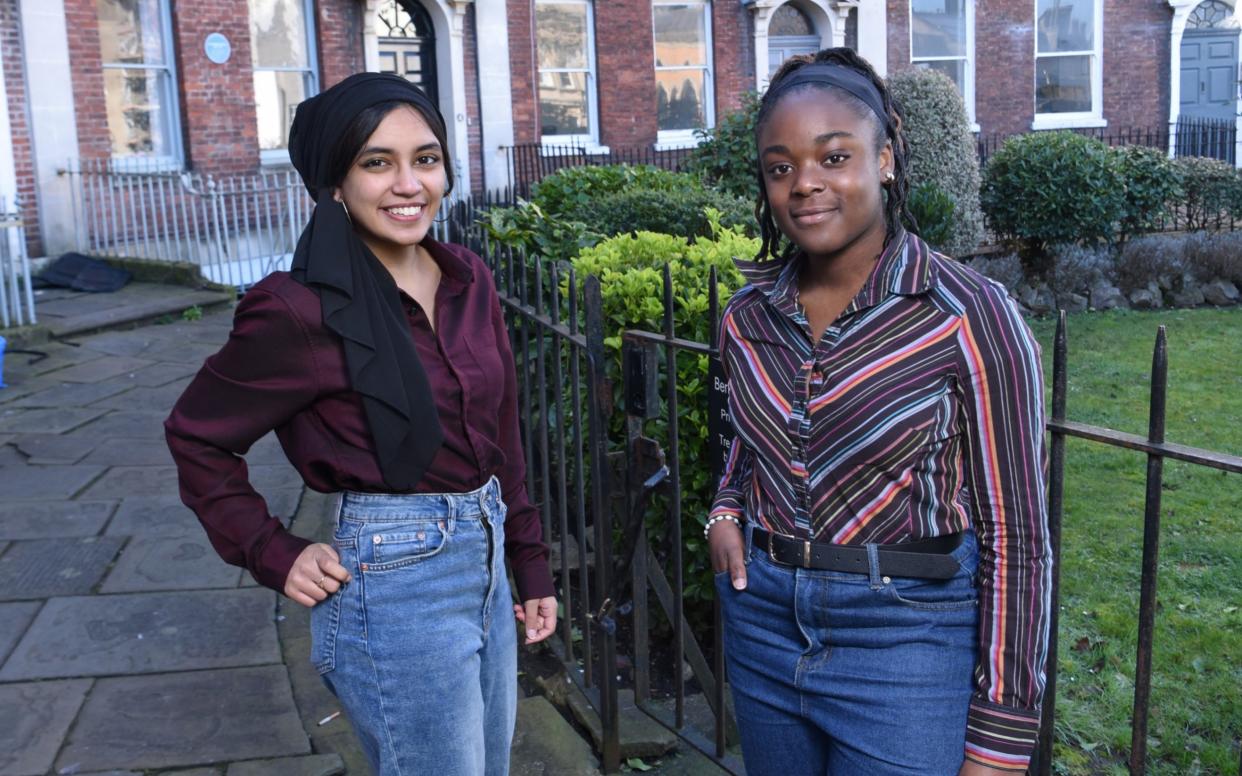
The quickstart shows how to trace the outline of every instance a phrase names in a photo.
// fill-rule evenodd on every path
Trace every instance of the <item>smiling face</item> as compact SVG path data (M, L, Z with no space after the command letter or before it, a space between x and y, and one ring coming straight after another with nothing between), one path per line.
M875 117L863 115L829 91L813 87L798 88L779 98L757 136L764 187L773 217L781 232L814 260L832 260L849 251L866 251L872 259L882 250L886 228L881 185L893 167L892 148L887 142L877 150Z
M397 259L422 240L430 229L447 187L443 149L424 118L412 107L402 105L390 111L363 145L336 193L336 199L344 202L355 230L377 257Z

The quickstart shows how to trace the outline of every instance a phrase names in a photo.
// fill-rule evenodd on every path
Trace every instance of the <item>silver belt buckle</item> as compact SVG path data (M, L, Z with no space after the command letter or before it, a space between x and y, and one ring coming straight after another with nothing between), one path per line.
M793 565L784 562L777 558L774 551L775 545L775 541L777 537L787 538L793 540L793 538L773 532L769 532L768 537L768 554L771 561L780 565ZM812 547L812 543L808 540L802 540L802 557L803 567L809 568L811 559Z

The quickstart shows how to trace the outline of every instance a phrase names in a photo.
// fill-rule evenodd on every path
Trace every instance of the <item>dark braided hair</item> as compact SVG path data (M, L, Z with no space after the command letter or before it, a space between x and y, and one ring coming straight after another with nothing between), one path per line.
M848 67L867 77L878 90L887 113L887 120L882 122L862 101L840 88L827 84L809 84L794 86L794 90L812 86L833 91L843 103L850 106L860 117L868 117L876 128L875 143L877 151L888 141L892 146L894 180L885 185L885 208L886 240L891 239L902 225L917 233L917 224L907 205L909 184L907 175L908 147L902 130L903 113L884 82L865 59L849 48L840 47L822 50L815 54L793 56L786 60L771 78L768 89L761 100L755 124L756 147L760 132L783 94L778 92L780 83L803 66L814 63L823 63ZM767 196L762 165L756 158L756 173L760 190L755 211L761 234L761 248L755 260L787 260L797 248L788 242L777 226Z

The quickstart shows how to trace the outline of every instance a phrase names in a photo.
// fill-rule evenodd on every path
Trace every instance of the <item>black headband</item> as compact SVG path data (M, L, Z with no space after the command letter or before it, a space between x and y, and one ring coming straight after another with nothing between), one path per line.
M843 90L862 101L874 112L884 126L888 126L890 121L883 99L873 81L865 75L849 67L821 62L814 62L801 67L779 81L769 92L768 98L773 100L782 93L796 86L806 84L820 84L834 86Z

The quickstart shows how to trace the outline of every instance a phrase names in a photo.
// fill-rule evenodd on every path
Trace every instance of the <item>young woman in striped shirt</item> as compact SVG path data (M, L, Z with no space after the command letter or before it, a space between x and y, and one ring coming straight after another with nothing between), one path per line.
M1046 524L1041 370L1038 347L1003 287L929 248L914 232L906 205L908 157L900 110L873 69L850 49L833 49L787 61L775 74L761 104L756 130L762 251L754 262L738 262L749 283L732 298L724 314L720 341L736 435L706 530L724 612L726 656L748 774L975 775L1025 770L1038 733L1046 654L1050 558Z

